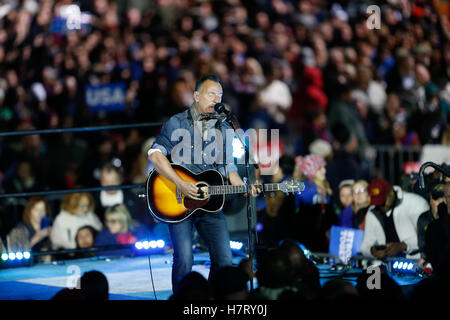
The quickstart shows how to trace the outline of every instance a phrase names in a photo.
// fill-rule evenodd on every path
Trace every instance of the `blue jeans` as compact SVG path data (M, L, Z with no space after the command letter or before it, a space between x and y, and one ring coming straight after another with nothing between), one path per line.
M222 267L232 265L232 256L229 242L230 239L226 221L223 213L220 211L216 213L208 213L201 216L192 216L182 222L169 224L169 229L171 236L173 248L172 283L172 290L175 292L179 282L183 277L192 271L193 261L192 239L193 227L195 226L200 236L206 243L209 249L211 264L209 278L211 278L216 270Z

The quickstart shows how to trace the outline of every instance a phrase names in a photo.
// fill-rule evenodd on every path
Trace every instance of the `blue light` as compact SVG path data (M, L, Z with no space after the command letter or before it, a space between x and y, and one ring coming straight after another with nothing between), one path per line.
M403 263L404 262L399 262L398 267L398 269L402 269Z
M136 249L140 250L145 249L143 250L154 249L160 248L161 249L165 247L165 243L164 240L158 239L160 240L142 241L142 242L140 241L136 242L135 245Z
M2 253L1 258L3 261L9 260L8 259L8 254L6 253Z
M399 261L395 261L393 265L393 268L396 269L399 263L397 262Z
M298 244L298 245L303 252L306 257L308 257L310 253L310 252L303 244L299 243Z
M257 222L255 228L257 232L262 232L264 228L264 224L261 222Z
M23 253L22 252L18 252L15 254L17 259L20 260L22 260L23 256Z
M15 258L15 254L13 253L9 253L9 260L14 260Z
M408 266L408 264L406 261L403 265L403 268L401 269L406 270Z
M408 267L407 268L408 270L412 270L413 268L413 263L409 263Z
M31 256L30 252L26 251L27 252L23 252L23 256L25 259L29 259Z

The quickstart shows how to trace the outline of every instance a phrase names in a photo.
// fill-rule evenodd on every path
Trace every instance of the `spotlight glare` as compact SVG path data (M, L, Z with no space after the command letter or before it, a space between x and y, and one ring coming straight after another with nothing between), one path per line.
M8 260L8 254L7 253L3 253L1 256L1 259L4 261Z
M242 157L244 155L245 151L244 146L243 146L241 141L235 136L234 138L233 136L232 144L233 154L232 152L233 157L238 159Z
M150 246L148 241L145 241L141 244L143 244L143 248L146 249L150 248L148 247Z
M406 261L403 265L403 268L401 269L406 270L408 266L408 264Z
M137 242L136 241L135 246L138 250L140 250L144 247L143 246L142 242Z
M413 263L409 263L407 268L408 270L412 270L413 268Z
M31 256L30 252L26 251L27 252L23 252L23 256L25 259L29 259Z
M9 252L9 260L14 260L15 258L15 254L11 252L10 254Z
M157 240L156 243L158 248L164 248L165 244L166 243L162 240Z
M243 246L243 243L238 241L230 241L230 248L236 250L241 250Z
M150 247L152 248L156 248L157 244L156 241L152 240L151 242L150 240Z
M15 254L17 259L20 260L22 260L23 256L22 252L18 252Z
M393 265L393 268L396 269L399 263L397 262L399 261L395 261Z

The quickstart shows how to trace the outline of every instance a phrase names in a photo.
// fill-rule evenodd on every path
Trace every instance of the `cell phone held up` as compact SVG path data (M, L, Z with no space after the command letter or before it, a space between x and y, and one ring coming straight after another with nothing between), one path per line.
M51 217L47 216L46 216L41 219L41 227L40 225L41 230L46 228L49 227L50 227L51 223Z

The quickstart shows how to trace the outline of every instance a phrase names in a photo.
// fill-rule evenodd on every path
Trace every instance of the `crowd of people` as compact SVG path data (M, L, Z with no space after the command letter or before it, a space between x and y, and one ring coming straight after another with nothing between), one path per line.
M38 252L79 249L85 249L95 247L122 245L132 245L138 241L163 240L169 247L170 243L167 227L148 217L145 207L140 207L135 200L135 196L124 190L118 189L98 192L95 196L88 192L76 192L65 195L59 205L58 210L55 214L45 196L33 196L28 199L23 210L23 215L19 221L6 235L2 241L1 252L22 252L27 251ZM133 250L127 247L120 250L82 251L68 254L54 255L41 255L37 261L48 261L63 259L71 259L96 256L120 255L125 256L133 255ZM101 169L100 185L106 187L117 186L121 184L120 174L121 170L110 163L106 163Z
M402 147L436 144L450 146L449 112L450 108L450 33L447 4L442 1L371 1L380 8L380 28L368 28L367 4L356 1L277 0L269 1L252 0L196 1L171 0L145 1L96 0L92 1L24 0L0 0L0 127L5 131L65 128L164 121L191 105L195 81L201 74L214 73L222 80L223 101L238 118L243 129L279 129L283 156L279 161L279 173L264 179L276 182L291 176L303 178L307 187L302 194L289 197L267 196L257 218L265 225L263 239L268 246L276 246L283 237L296 238L312 250L328 251L330 226L337 225L365 230L364 253L380 258L401 253L414 256L414 252L437 268L443 252L428 245L445 236L445 178L430 179L429 190L442 186L442 193L425 194L415 186L399 188L376 178L385 173L374 170L381 162L371 147L379 144ZM145 182L148 171L147 153L160 126L141 128L41 135L8 136L0 138L0 193L14 193L113 185ZM71 195L58 200L39 198L2 199L0 206L1 245L7 250L40 250L86 248L97 243L130 243L144 234L167 235L167 230L148 216L144 203L124 189ZM95 110L86 102L86 87L118 84L125 87L122 110ZM84 15L79 30L61 30L58 26L65 5L77 4ZM413 212L404 206L406 197L414 200ZM400 185L401 171L393 179ZM409 225L396 220L392 211Z

